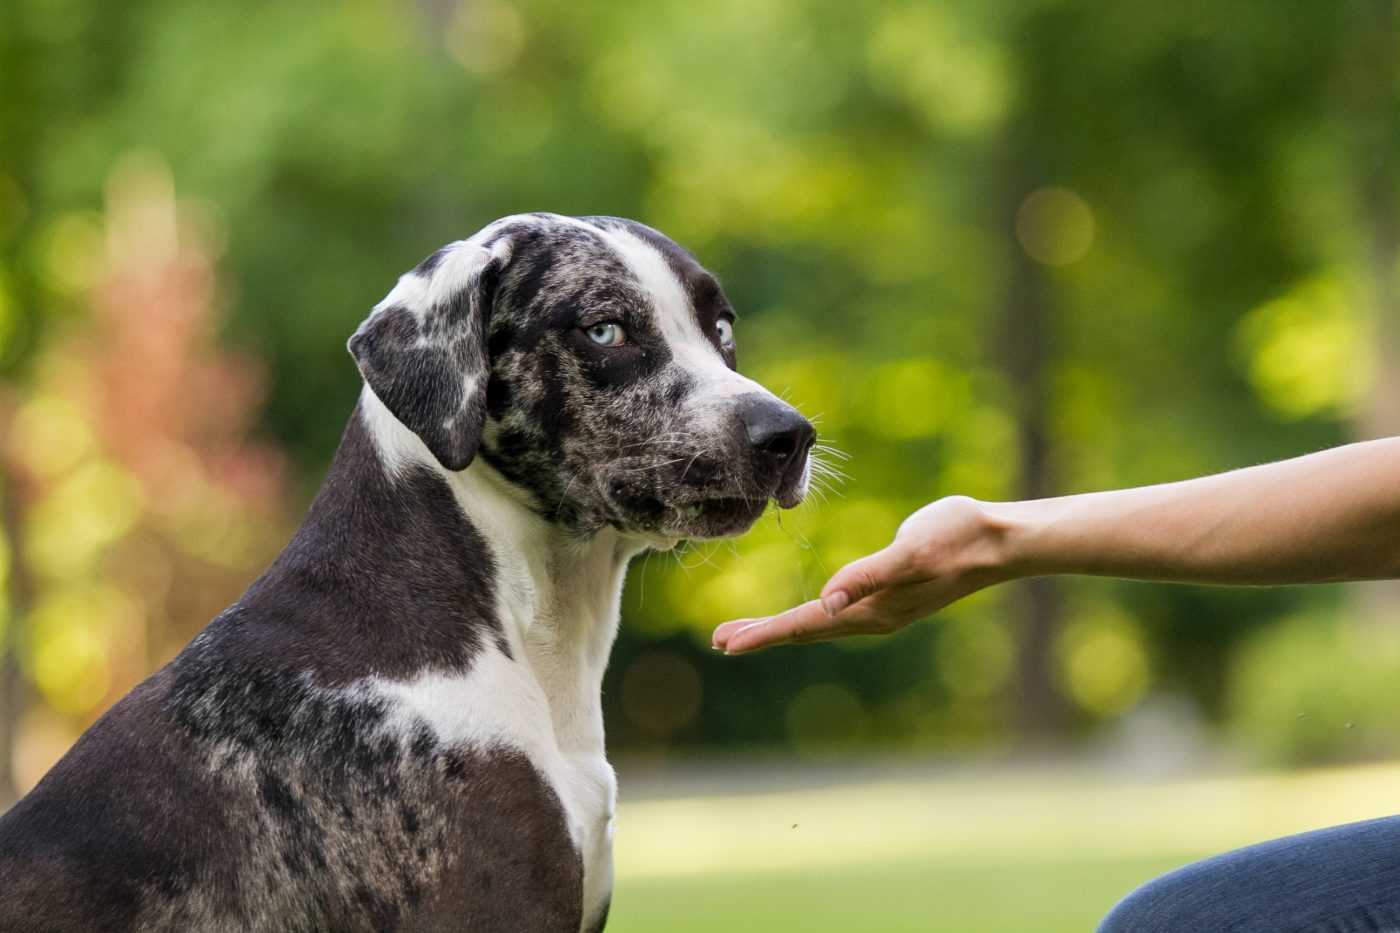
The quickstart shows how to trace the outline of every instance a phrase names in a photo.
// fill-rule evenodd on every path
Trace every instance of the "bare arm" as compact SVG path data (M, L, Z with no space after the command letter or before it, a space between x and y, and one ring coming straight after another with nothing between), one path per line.
M1294 459L1171 484L1012 503L983 503L962 497L943 498L917 511L902 525L891 545L836 572L817 599L771 618L727 622L715 631L715 645L733 654L771 645L893 631L983 587L1015 578L1048 574L1079 574L1219 584L1282 584L1400 577L1400 437L1345 446Z

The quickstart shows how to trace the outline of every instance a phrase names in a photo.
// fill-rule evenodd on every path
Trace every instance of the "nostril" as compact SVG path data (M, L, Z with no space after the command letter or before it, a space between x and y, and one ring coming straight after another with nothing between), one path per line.
M747 425L749 440L755 452L770 460L783 464L790 463L809 448L815 439L815 432L809 422L793 409L785 407L781 409L770 409L764 416L753 420Z
M776 436L757 445L765 454L785 460L790 458L797 450L797 438L791 433Z

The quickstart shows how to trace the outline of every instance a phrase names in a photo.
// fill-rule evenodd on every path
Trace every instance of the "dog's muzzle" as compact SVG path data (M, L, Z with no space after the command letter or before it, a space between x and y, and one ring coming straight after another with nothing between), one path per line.
M615 462L607 493L617 514L619 526L677 537L702 538L728 537L744 532L761 516L770 499L783 508L795 507L805 496L807 458L816 438L815 429L799 412L774 397L756 394L738 398L721 437L694 436L681 443L664 445L664 456L651 462L636 457Z

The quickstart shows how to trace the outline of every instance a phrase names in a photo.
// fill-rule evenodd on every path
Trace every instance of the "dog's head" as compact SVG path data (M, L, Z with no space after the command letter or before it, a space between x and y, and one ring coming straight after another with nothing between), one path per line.
M786 509L799 503L807 490L814 429L796 410L735 370L734 313L715 279L689 252L646 225L617 218L527 214L498 220L469 239L441 249L403 277L348 343L369 388L448 470L464 470L478 456L528 495L536 511L580 533L611 525L626 533L669 539L723 537L743 532L759 517L770 499Z

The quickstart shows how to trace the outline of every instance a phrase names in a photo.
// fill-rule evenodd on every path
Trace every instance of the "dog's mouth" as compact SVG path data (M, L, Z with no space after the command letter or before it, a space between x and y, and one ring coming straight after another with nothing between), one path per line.
M661 528L664 532L686 538L717 538L738 535L748 530L761 516L766 508L769 500L737 497L718 497L663 506Z
M707 539L735 537L751 529L772 502L778 508L791 509L803 501L807 487L807 457L798 457L781 475L765 478L760 475L737 474L722 461L686 460L690 482L676 483L650 463L618 462L604 488L612 524L620 530L672 539Z
M697 490L686 490L682 494L662 497L654 491L640 492L614 501L619 511L614 523L621 530L656 534L669 538L702 539L726 538L740 535L749 530L763 514L771 501L779 508L792 508L803 499L801 491L793 491L762 498L730 495L696 496Z

